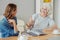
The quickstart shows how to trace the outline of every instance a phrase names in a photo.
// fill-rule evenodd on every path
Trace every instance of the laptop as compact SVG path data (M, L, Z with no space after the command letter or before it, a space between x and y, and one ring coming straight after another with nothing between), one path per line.
M34 31L28 31L27 33L33 36L40 36L47 35L43 32L41 31L43 30L36 30Z

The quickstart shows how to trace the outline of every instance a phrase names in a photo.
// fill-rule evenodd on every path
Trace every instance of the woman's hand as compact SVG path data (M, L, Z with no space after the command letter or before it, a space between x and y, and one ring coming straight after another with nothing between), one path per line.
M11 25L11 23L15 24L15 20L13 19L9 19L8 21Z
M47 34L51 34L53 30L50 28L46 28L48 29L43 29L43 32Z
M26 25L28 29L31 29L34 24L34 19L33 21L32 17L30 17L29 21Z

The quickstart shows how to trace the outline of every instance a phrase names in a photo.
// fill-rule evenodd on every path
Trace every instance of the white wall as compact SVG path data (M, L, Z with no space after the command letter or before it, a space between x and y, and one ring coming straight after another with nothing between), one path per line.
M40 13L40 0L36 0L36 13Z
M0 14L1 16L4 12L5 8L8 3L15 3L17 5L18 9L17 13L17 17L25 21L26 22L27 22L29 18L34 12L34 0L0 0Z

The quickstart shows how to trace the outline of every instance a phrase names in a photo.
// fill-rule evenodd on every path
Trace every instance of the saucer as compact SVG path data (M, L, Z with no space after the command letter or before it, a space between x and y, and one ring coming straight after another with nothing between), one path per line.
M52 34L60 34L59 30L53 30Z

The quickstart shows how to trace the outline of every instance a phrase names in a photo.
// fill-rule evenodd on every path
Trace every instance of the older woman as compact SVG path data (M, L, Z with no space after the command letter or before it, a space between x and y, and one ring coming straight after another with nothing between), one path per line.
M32 30L28 31L27 29L28 33L35 35L34 34L38 35L43 34L43 30L46 29L47 30L48 29L52 29L50 30L57 28L55 23L53 19L51 19L48 15L49 10L48 6L44 6L40 9L40 13L33 14L30 18L29 22L27 24L27 28Z

